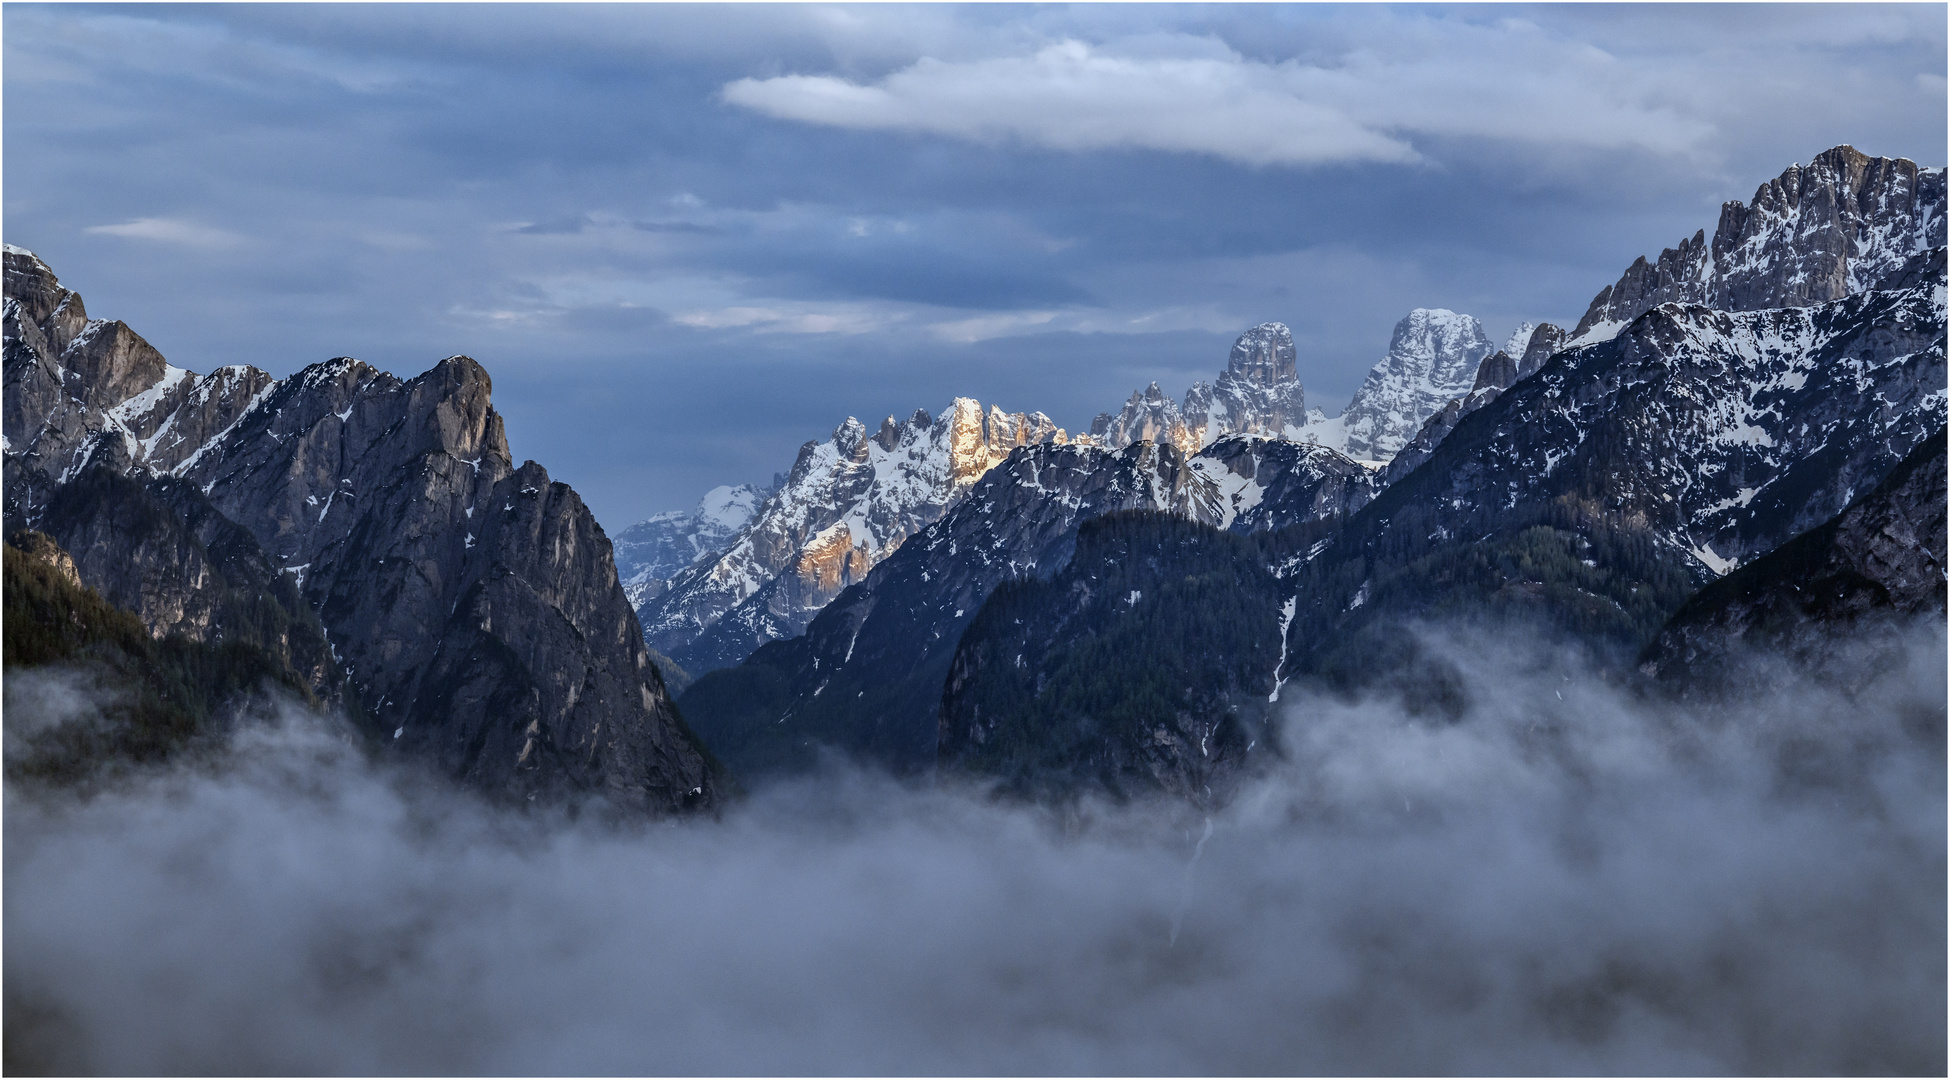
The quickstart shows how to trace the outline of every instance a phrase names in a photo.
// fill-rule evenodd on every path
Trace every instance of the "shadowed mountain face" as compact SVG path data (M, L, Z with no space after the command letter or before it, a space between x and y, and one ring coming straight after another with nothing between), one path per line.
M1296 552L1287 573L1300 606L1289 637L1296 672L1339 686L1359 685L1393 669L1410 670L1411 640L1399 628L1418 619L1536 620L1599 651L1607 667L1623 669L1690 593L1740 561L1763 554L1838 512L1945 421L1944 318L1938 288L1857 295L1822 305L1737 314L1671 304L1649 311L1608 342L1561 352L1541 370L1462 420L1423 465L1385 490L1319 551Z
M706 740L740 773L805 765L815 745L836 745L906 772L933 766L941 683L959 636L997 584L1067 562L1078 521L1121 509L1162 509L1188 513L1215 500L1215 488L1169 444L1140 443L1116 452L1085 446L1024 447L988 473L946 517L908 540L898 551L820 612L804 636L766 646L737 668L704 676L686 693L684 707Z
M347 357L315 364L282 381L248 368L201 376L170 366L123 326L87 322L79 303L31 253L6 252L7 528L49 527L76 555L83 581L142 614L152 632L220 636L234 619L197 581L238 578L310 609L349 693L389 751L432 761L449 774L498 797L598 794L625 808L667 812L714 801L714 779L664 691L616 574L609 542L575 493L532 462L514 466L480 365L457 356L406 382ZM92 476L96 486L120 483L161 522L145 530L113 513L79 511L66 486Z
M1829 673L1851 684L1875 675L1900 648L1908 621L1919 618L1942 619L1946 602L1946 434L1941 427L1908 455L1883 481L1832 520L1793 539L1705 587L1668 621L1641 661L1644 673L1688 690L1724 691L1756 654L1779 655L1801 672Z
M1081 523L1117 511L1159 511L1242 534L1333 517L1364 504L1374 493L1369 470L1328 449L1269 439L1232 435L1188 459L1171 442L1141 442L1116 451L1090 446L1039 445L1020 448L988 473L946 517L911 538L862 582L845 590L814 619L805 636L767 646L738 667L701 678L683 697L684 709L707 741L740 773L799 767L811 761L814 746L833 746L906 772L933 767L942 685L958 641L991 592L1006 580L1047 577L1068 565Z
M1208 805L1223 799L1252 757L1272 752L1285 614L1264 602L1279 589L1258 542L1167 514L1135 511L1101 517L1080 526L1072 561L1053 578L1008 581L996 589L959 641L943 690L938 727L938 760L944 769L993 777L1017 794L1060 795L1095 787L1123 797L1165 792Z
M1254 747L1279 688L1397 694L1410 708L1449 716L1467 679L1426 643L1426 627L1459 627L1484 640L1523 640L1538 631L1619 676L1671 615L1725 563L1717 550L1762 558L1709 588L1666 629L1649 662L1653 670L1702 685L1728 677L1754 648L1788 649L1810 667L1831 666L1856 682L1876 675L1876 656L1902 653L1903 617L1943 612L1943 314L1930 289L1859 296L1811 308L1733 314L1671 304L1647 313L1612 341L1569 351L1463 420L1418 469L1349 516L1296 524L1249 547L1227 546L1189 521L1115 544L1107 531L1053 580L1000 587L962 636L941 697L941 763L995 778L1010 790L1049 796L1088 786L1125 794L1158 789L1207 800L1241 776ZM1886 476L1890 479L1834 523L1784 546L1808 522Z

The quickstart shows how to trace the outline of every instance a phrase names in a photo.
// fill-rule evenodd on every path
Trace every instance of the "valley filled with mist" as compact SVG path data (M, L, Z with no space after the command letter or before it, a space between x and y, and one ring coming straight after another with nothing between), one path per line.
M1607 683L1543 641L1432 640L1463 676L1461 715L1433 720L1388 697L1293 701L1282 722L1290 756L1210 813L1168 799L1041 806L991 798L975 785L902 783L837 762L700 819L647 828L561 813L514 813L369 759L346 728L271 700L191 762L121 775L84 794L10 781L6 809L8 1071L49 1072L878 1074L1707 1073L1930 1073L1944 1064L1944 639L1934 622L1910 631L1898 662L1851 694L1770 669L1767 692L1731 705L1684 707ZM69 675L9 677L8 740L22 715L87 725L96 706Z

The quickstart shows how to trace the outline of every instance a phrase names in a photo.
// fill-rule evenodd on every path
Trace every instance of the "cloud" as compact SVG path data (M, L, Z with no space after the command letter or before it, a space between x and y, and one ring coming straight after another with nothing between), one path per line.
M5 787L5 1013L9 1060L63 1073L910 1074L1943 1073L1945 990L1944 635L1939 625L1920 632L1906 663L1850 696L1792 681L1724 713L1688 713L1637 698L1514 638L1454 647L1469 706L1452 721L1413 716L1391 700L1300 700L1288 717L1289 758L1208 820L1177 804L1082 804L1062 813L998 803L953 785L912 787L842 769L758 792L718 820L624 827L493 810L412 774L374 765L335 727L302 713L240 726L225 758L132 775L79 798L10 781ZM24 723L34 700L8 679L6 724Z
M1701 88L1701 73L1668 58L1623 60L1594 45L1512 19L1490 26L1404 17L1328 62L1250 60L1218 39L1166 33L1099 44L1069 39L1018 55L958 60L924 57L870 85L823 74L738 79L723 87L724 100L779 118L840 127L918 132L989 142L1010 140L1069 152L1127 148L1207 154L1250 165L1314 165L1342 162L1417 163L1424 159L1416 140L1487 139L1508 143L1674 154L1696 153L1717 133L1712 104L1695 104L1687 90Z
M764 333L826 334L862 334L884 329L900 316L880 311L861 309L854 310L792 311L765 307L735 306L726 308L693 310L673 315L672 320L680 324L701 329L751 328Z
M1016 313L1005 313L932 323L928 328L931 333L946 341L969 343L1005 336L1012 336L1046 329L1059 313L1052 311L1033 311Z
M185 220L160 218L138 218L122 224L88 226L82 230L85 234L111 236L208 249L214 249L238 246L245 242L245 238L235 233Z
M581 233L592 221L589 214L574 214L540 222L531 223L515 228L514 232L527 235L572 235Z
M1417 156L1405 143L1359 125L1337 109L1304 100L1285 87L1279 70L1237 58L1127 58L1070 39L1025 56L954 62L925 58L869 87L835 77L794 75L732 81L722 90L726 100L776 117L841 127L927 132L990 142L1011 139L1060 150L1085 151L1124 147L1208 154L1252 164L1317 164L1353 161L1412 162Z

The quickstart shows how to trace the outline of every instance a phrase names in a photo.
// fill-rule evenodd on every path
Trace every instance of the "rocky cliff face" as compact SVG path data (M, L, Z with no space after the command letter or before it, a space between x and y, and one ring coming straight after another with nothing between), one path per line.
M782 485L759 506L748 525L720 552L677 573L662 594L648 599L640 614L649 644L695 674L734 664L765 642L798 634L834 595L862 578L916 532L937 520L1013 449L1023 445L1066 445L1069 436L1041 413L1010 414L963 397L937 419L920 410L904 422L888 417L874 433L851 417L826 440L806 443Z
M1485 358L1479 366L1470 392L1462 397L1452 399L1426 421L1411 441L1393 456L1377 474L1381 487L1393 484L1425 462L1465 416L1489 404L1518 381L1532 374L1561 347L1566 334L1552 323L1535 326L1525 323L1508 343L1515 349L1501 350Z
M1493 348L1476 319L1442 309L1416 309L1395 326L1387 356L1370 372L1339 420L1347 455L1360 459L1386 462L1412 440L1423 424L1449 401L1470 393L1480 364Z
M1187 425L1186 418L1175 402L1155 381L1142 390L1134 392L1118 414L1102 413L1093 422L1089 440L1094 444L1112 448L1120 448L1144 441L1172 444L1185 454L1197 452L1200 435Z
M480 365L458 356L407 382L347 358L324 362L276 382L254 369L231 369L204 378L170 366L124 327L84 322L78 297L61 289L38 259L14 249L7 252L8 527L50 522L68 533L85 581L135 597L157 633L184 628L213 635L232 625L202 586L178 588L168 583L228 582L258 560L312 609L358 704L398 752L432 758L457 777L502 796L601 793L623 806L662 812L712 802L715 783L664 693L614 569L609 543L578 498L532 463L514 467ZM64 490L96 459L141 485L176 520L151 536L103 512L55 514L72 500ZM239 554L224 567L205 566L219 549ZM49 404L49 386L66 393L74 405Z
M155 638L173 635L208 645L242 644L260 650L324 701L358 710L322 626L290 575L281 573L248 531L220 514L196 486L172 477L147 475L130 465L118 440L108 439L77 474L55 488L33 516L36 527L69 558L78 585L85 583L116 607L135 614Z
M1093 423L1090 442L1116 449L1141 441L1169 442L1188 455L1229 434L1289 436L1308 423L1303 389L1296 372L1297 353L1290 330L1281 323L1263 323L1243 333L1231 348L1226 369L1214 383L1196 383L1187 391L1182 408L1154 382L1142 391L1134 392L1119 414L1101 413Z
M222 368L204 377L167 364L160 354L124 323L88 319L81 296L61 286L52 271L32 253L10 245L5 248L4 377L4 435L8 466L6 503L9 528L14 527L21 508L46 495L47 484L75 474L103 434L118 442L132 463L162 472L171 472L240 417L273 380L266 372L247 366Z
M1372 499L1380 488L1377 472L1325 447L1282 439L1248 435L1228 435L1191 457L1189 467L1209 483L1212 496L1194 506L1192 518L1205 524L1241 533L1277 530L1302 521L1322 520L1354 513Z
M1519 357L1515 379L1525 378L1542 368L1548 359L1564 348L1570 337L1563 329L1553 324L1545 323L1535 328L1521 354L1510 353Z
M1684 691L1711 694L1745 689L1738 678L1755 653L1782 657L1801 671L1840 676L1844 682L1874 674L1912 619L1927 618L1941 625L1946 609L1946 435L1941 428L1916 447L1885 479L1831 521L1797 537L1704 588L1670 619L1643 658L1642 671Z
M1726 202L1710 244L1703 230L1650 262L1640 257L1616 283L1598 294L1572 334L1575 345L1605 340L1652 307L1673 301L1729 311L1810 306L1869 291L1906 288L1930 278L1929 253L1945 244L1945 169L1920 169L1908 159L1871 158L1844 144L1760 186L1750 203Z
M1226 371L1212 384L1197 383L1186 393L1184 411L1189 429L1201 448L1230 433L1280 437L1307 424L1303 389L1296 372L1297 353L1290 330L1281 323L1264 323L1247 331L1233 344Z

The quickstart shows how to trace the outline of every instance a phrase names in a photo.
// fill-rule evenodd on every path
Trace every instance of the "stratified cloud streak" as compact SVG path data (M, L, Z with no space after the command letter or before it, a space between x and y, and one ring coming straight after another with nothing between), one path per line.
M226 248L243 244L245 238L233 232L185 220L161 218L140 218L125 223L90 226L82 230L83 234L108 236L200 248Z

